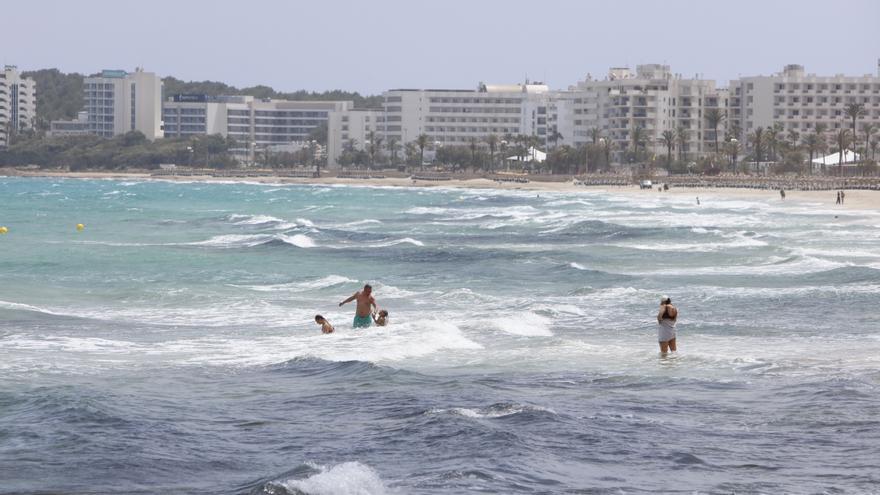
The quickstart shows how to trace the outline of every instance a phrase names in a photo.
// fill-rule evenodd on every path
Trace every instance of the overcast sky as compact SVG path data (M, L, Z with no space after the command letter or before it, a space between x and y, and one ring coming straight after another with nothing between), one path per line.
M723 83L739 76L775 73L788 63L801 63L810 74L876 74L880 47L880 0L789 1L765 0L617 0L613 1L507 0L349 0L274 1L96 0L57 1L31 0L4 2L0 11L0 63L18 65L22 70L56 67L66 72L92 73L108 67L131 70L139 65L162 76L172 75L185 80L219 80L238 86L265 84L284 91L342 89L371 94L391 88L474 88L479 81L501 83L542 80L554 88L564 88L589 74L603 76L609 67L657 62L670 64L673 71L690 77L698 73Z

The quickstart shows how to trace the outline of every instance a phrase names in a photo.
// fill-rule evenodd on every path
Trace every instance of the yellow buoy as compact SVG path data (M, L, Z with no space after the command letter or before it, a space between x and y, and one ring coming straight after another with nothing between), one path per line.
M8 232L8 228L4 226L0 226L0 234L7 234Z
M79 231L83 231L85 227L84 224L80 223L79 222L76 226L76 230Z

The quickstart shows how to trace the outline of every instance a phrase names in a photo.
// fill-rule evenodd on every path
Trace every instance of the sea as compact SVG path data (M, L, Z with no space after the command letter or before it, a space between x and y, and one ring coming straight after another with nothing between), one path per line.
M880 209L860 210L760 196L692 195L589 189L573 192L360 186L18 178L0 178L0 275L0 494L236 494L249 495L761 493L796 494L880 493ZM353 306L339 303L369 282L379 306L391 314L386 328L352 329ZM661 356L655 317L664 294L679 308L677 353ZM326 336L314 322L316 313L326 316L337 330Z

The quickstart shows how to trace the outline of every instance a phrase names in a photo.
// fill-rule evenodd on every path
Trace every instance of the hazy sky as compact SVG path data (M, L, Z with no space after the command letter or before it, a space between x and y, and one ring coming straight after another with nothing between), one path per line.
M657 62L670 64L673 71L688 76L700 73L723 83L740 75L771 74L789 63L802 63L808 72L820 74L876 75L880 46L880 0L787 1L767 0L562 1L558 0L452 0L428 2L415 0L287 1L86 0L64 1L29 0L5 2L0 7L0 63L18 65L22 70L55 67L67 72L95 73L105 67L131 70L139 65L162 76L170 75L187 80L219 80L239 86L266 84L281 90L347 89L369 94L392 88L474 88L479 81L505 83L542 79L554 88L564 88L590 73L602 77L609 67Z

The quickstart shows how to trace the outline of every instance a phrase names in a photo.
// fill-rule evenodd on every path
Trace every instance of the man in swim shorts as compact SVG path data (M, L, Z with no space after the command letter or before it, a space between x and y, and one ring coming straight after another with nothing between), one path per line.
M359 291L339 304L340 307L349 302L356 300L356 311L353 322L353 328L367 328L371 326L372 322L372 313L374 309L378 309L375 299L371 296L372 288L369 284L366 284L361 291Z

